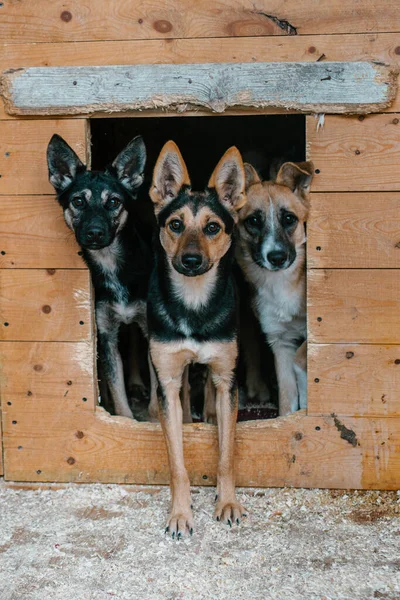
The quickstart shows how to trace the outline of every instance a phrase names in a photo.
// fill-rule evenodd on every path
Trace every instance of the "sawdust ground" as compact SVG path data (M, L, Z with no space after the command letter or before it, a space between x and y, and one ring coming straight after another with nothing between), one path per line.
M317 490L239 490L239 496L250 515L240 527L229 528L212 521L214 489L193 488L196 529L193 537L177 543L163 534L169 503L168 488L141 488L137 486L93 485L69 485L57 490L38 489L26 490L0 481L0 600L137 600L177 599L192 600L281 599L334 600L400 599L400 496L394 492L337 492Z

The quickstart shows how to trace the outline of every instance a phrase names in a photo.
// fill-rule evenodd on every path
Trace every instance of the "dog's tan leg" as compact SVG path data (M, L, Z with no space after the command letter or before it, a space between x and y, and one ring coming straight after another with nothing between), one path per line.
M217 425L216 401L216 397L215 388L212 379L210 368L208 368L206 381L204 388L204 397L203 418L204 422L215 425Z
M158 382L151 359L150 352L148 354L148 360L150 379L150 401L148 410L151 422L159 422L158 398L157 391L158 386Z
M297 380L298 391L299 397L299 401L300 409L307 409L307 343L305 340L302 345L298 349L295 356L294 364L294 368Z
M245 515L245 510L237 500L235 491L234 458L235 435L238 406L238 392L235 377L236 355L237 349L236 341L229 344L224 344L225 348L221 357L214 360L209 364L216 391L216 408L218 428L219 448L219 458L217 480L217 503L213 517L227 524L240 523L240 519Z
M139 327L134 323L129 326L129 356L128 360L129 368L128 383L127 385L129 397L139 400L145 399L148 395L148 393L142 379L140 371L139 348Z
M191 411L190 383L189 380L189 366L186 366L183 374L183 378L181 392L181 401L183 412L183 423L192 423L193 421Z
M294 359L296 351L295 347L286 345L276 344L273 347L277 377L279 389L279 416L285 416L299 410L299 398L297 386L296 376L294 368Z
M172 537L180 538L186 531L193 532L193 517L191 508L190 485L188 475L184 465L183 446L182 408L180 397L180 391L182 384L182 378L185 367L188 362L188 356L183 352L178 352L174 354L169 354L163 349L167 344L150 342L150 346L153 363L157 374L159 398L159 411L161 423L166 443L170 470L172 505L167 525L167 529Z

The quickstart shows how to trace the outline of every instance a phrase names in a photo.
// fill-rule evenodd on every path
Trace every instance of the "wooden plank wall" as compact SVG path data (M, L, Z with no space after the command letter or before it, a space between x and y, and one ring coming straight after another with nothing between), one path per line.
M307 117L308 154L313 160L316 168L308 235L309 402L309 414L398 417L400 413L400 324L399 315L400 281L398 268L400 264L400 181L397 173L400 160L400 114L381 114L367 116L341 118L329 115L318 130L315 118Z
M400 245L400 179L400 94L384 114L362 117L327 117L318 131L315 117L307 117L308 154L316 168L308 235L310 331L309 358L310 388L309 413L274 422L239 425L237 451L239 484L380 488L398 489L400 445L400 349L398 253ZM95 411L91 325L88 321L89 282L73 239L64 225L47 180L44 149L53 132L61 133L83 158L86 151L86 125L84 119L17 119L6 114L0 103L0 260L2 288L0 292L3 431L6 478L33 481L112 481L165 484L168 479L165 450L158 425L139 425ZM395 0L322 0L317 3L306 0L212 1L165 0L162 4L148 1L71 0L68 4L41 0L6 1L0 5L0 70L32 66L63 65L342 60L374 60L400 66L400 13ZM186 456L193 483L214 483L217 439L214 427L185 425ZM21 294L21 313L34 324L30 328L19 313L14 299ZM57 301L61 289L65 303Z
M93 325L91 289L89 274L78 253L79 249L63 221L62 213L48 181L46 161L46 147L53 133L57 132L69 141L81 158L85 160L87 131L85 119L70 120L38 120L14 121L0 120L0 353L1 375L0 384L5 442L12 435L15 442L15 459L19 465L23 465L30 445L25 443L20 429L21 415L31 413L31 430L41 431L42 415L46 413L56 415L65 410L93 412L95 403ZM8 451L6 442L4 468L7 477Z

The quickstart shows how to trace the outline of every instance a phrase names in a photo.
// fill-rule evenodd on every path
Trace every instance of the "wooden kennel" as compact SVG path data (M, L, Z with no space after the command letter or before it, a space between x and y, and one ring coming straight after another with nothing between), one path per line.
M400 62L400 13L396 2L384 0L323 0L317 3L306 0L242 0L141 2L10 0L0 2L0 70L4 71L0 117L0 328L2 464L6 480L145 483L166 484L168 480L167 458L160 426L111 416L97 405L93 301L90 279L72 236L68 234L47 176L45 149L53 133L62 134L82 158L90 162L90 116L124 115L207 114L224 111L231 114L306 112L307 155L315 164L311 215L308 225L309 411L274 420L240 423L237 428L237 484L243 486L282 486L396 489L400 487L400 126L400 95L396 96L395 69ZM184 425L185 456L192 484L215 484L218 440L214 426L202 424ZM137 67L156 64L158 76L174 76L173 64L182 81L169 97L155 93L157 78L141 74L149 87L146 99L115 94L100 82L126 82L123 73L138 77ZM189 89L190 82L222 71L227 82L238 81L237 89L225 88L202 97ZM298 87L272 97L268 77L283 77L287 69L298 69ZM347 90L333 105L321 82L331 82L329 90L336 94L346 80ZM252 77L261 96L253 95ZM92 65L112 70L87 69ZM304 95L293 96L299 87Z

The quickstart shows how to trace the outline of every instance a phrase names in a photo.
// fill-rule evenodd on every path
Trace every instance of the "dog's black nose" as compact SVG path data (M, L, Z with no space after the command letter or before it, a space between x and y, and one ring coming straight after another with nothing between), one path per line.
M272 251L267 254L267 258L271 265L275 267L282 267L287 259L287 254L283 251Z
M186 268L191 270L195 270L199 269L202 263L202 256L198 254L184 254L181 259L182 265Z
M97 227L93 227L87 231L86 235L88 242L92 242L101 243L104 239L105 234L103 229Z

